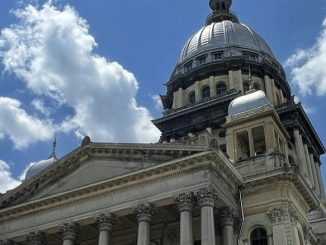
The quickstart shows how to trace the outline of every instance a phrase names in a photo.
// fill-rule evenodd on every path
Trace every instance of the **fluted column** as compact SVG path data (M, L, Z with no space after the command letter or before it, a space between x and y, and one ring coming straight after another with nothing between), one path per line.
M214 206L215 202L217 199L216 191L212 187L208 187L206 188L201 188L196 194L197 199L201 210L201 245L212 245L216 244L215 237L214 211Z
M138 220L138 228L137 245L150 245L150 225L151 219L155 211L155 208L153 204L149 203L138 204L134 209L134 211L137 216Z
M304 144L304 150L306 162L308 168L308 172L310 180L311 187L314 187L314 182L312 168L312 162L311 164L310 159L309 152L307 144Z
M194 202L194 197L193 193L189 192L191 193L183 193L175 197L175 199L177 203L180 214L180 245L193 245L193 239L192 218L192 210Z
M95 219L98 226L99 234L99 236L98 245L109 245L110 243L112 227L116 222L116 217L114 214L108 213L106 214L101 214L98 216Z
M63 245L74 245L75 241L76 241L79 230L79 225L75 223L71 222L67 222L69 223L65 223L59 227L60 234L62 235Z
M46 234L44 232L38 231L34 231L36 232L31 232L27 235L26 240L30 245L44 245L46 242Z
M294 129L294 135L295 143L295 147L298 158L299 168L301 171L303 175L303 176L308 177L308 172L305 158L304 151L303 143L302 138L298 129Z
M315 191L316 191L317 195L320 195L320 191L318 179L316 165L315 163L313 154L310 154L309 157L310 157L310 161L312 165L313 178Z
M219 214L219 218L222 229L222 244L225 245L233 245L234 225L236 215L235 212L228 207L222 207L224 208L220 208L218 214Z

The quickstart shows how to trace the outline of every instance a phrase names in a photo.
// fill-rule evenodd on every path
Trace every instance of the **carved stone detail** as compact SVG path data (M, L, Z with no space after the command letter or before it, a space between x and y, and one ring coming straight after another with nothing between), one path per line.
M97 223L99 232L103 231L107 231L111 232L112 231L112 227L115 223L116 225L117 220L115 215L111 213L106 213L108 214L102 214L98 215L95 219L96 223Z
M38 231L34 231L36 232L31 232L27 235L26 240L27 241L34 245L41 245L45 244L46 240L46 234L44 232Z
M284 221L284 213L282 209L278 208L274 208L273 210L267 212L267 216L268 215L270 219L272 224L282 222Z
M175 199L176 202L179 210L180 212L187 211L192 211L193 206L195 202L195 198L193 193L191 192L187 192L189 193L182 193L176 196Z
M294 207L290 206L289 209L289 216L292 223L294 223L298 222L299 218L299 216L298 212Z
M138 222L147 221L145 222L150 222L151 220L151 218L154 214L156 210L155 211L155 206L151 203L141 203L134 207L134 212L136 215L138 219Z
M65 240L71 240L73 241L77 239L77 235L80 229L80 225L72 222L67 222L69 223L65 223L59 227L59 230L62 236L62 239Z
M204 188L200 188L198 192L196 193L196 197L200 206L201 207L205 206L209 206L213 207L215 206L215 202L218 198L216 192L216 190L212 187L208 187Z
M221 225L224 226L234 226L235 222L238 220L238 216L235 210L230 208L231 207L223 207L218 209L218 217Z

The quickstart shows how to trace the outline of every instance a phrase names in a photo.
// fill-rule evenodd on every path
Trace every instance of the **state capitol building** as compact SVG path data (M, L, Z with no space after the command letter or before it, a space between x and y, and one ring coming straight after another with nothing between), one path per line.
M236 15L230 9L233 0L210 0L209 4L212 10L203 27L192 35L185 43L178 61L166 86L166 93L161 98L164 109L162 117L152 121L161 132L160 141L154 144L125 144L93 142L90 137L85 137L80 146L58 160L54 150L50 157L30 167L22 184L14 189L0 196L0 245L9 245L206 245L309 245L326 244L326 205L325 192L320 167L320 156L325 153L325 148L314 129L301 104L295 102L283 68L264 39L251 28L241 23Z

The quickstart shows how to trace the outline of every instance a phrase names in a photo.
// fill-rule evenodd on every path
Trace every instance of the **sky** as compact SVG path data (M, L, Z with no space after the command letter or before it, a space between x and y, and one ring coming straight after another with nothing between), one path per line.
M152 119L160 117L162 109L157 96L165 93L164 83L168 81L185 41L196 31L202 27L209 12L208 0L124 0L94 0L90 1L74 0L54 0L50 1L24 0L0 0L0 192L4 192L18 185L24 177L27 168L33 163L46 158L50 155L53 139L57 138L57 156L60 158L78 146L85 135L89 135L93 141L104 142L157 142L160 133L151 123ZM316 0L311 4L305 0L276 0L272 1L250 0L234 0L232 10L236 12L241 22L250 26L268 42L279 61L284 65L292 91L303 104L321 140L326 143L326 118L324 112L326 92L326 4L324 0ZM326 180L326 167L323 167L323 175ZM323 155L322 161L326 166L326 159Z

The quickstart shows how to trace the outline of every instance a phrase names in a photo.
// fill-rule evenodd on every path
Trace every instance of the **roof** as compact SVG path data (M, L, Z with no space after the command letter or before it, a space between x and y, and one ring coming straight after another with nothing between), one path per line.
M215 22L205 26L189 38L184 47L180 56L179 63L182 63L192 58L200 53L205 52L212 50L221 50L233 47L241 48L265 54L276 60L275 56L265 40L252 29L244 24L234 22L227 20L219 22Z

